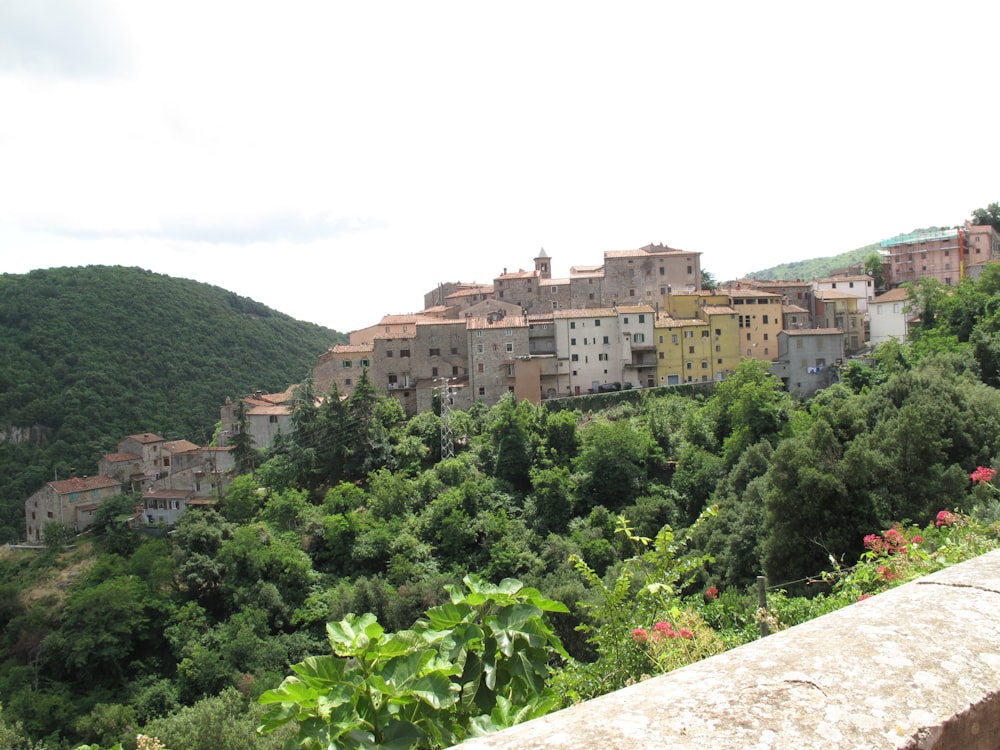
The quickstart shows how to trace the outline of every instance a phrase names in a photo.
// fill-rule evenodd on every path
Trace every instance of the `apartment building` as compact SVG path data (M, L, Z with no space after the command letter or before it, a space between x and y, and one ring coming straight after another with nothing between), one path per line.
M930 229L897 236L881 241L881 247L888 255L889 287L897 287L906 282L914 282L925 277L934 277L946 285L957 284L963 273L965 246L965 236L962 230L955 228L945 229Z
M599 391L602 387L622 387L626 361L631 361L631 346L626 347L618 325L619 319L617 311L613 308L590 308L586 309L558 310L552 311L557 367L564 390L559 391L559 396L576 395Z
M866 275L848 275L818 279L812 282L813 291L831 291L835 290L858 298L857 310L863 317L867 317L869 312L869 302L875 298L874 280Z
M761 291L740 289L730 291L731 304L737 316L737 324L740 344L739 349L741 356L769 362L777 355L777 335L782 330L783 318L781 295Z
M469 389L472 401L483 401L490 404L495 403L506 392L515 392L515 366L518 358L527 356L530 352L529 337L529 321L527 316L511 316L489 318L470 318L466 321L467 349L469 353ZM540 383L522 385L525 390L540 391ZM529 370L523 371L527 378Z
M876 297L870 304L869 321L869 340L872 347L894 339L900 343L907 343L910 322L915 316L909 309L909 292L903 288L896 288Z

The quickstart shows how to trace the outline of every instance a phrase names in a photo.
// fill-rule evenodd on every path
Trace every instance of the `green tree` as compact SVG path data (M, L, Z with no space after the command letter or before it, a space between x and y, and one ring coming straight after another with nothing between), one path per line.
M1000 231L1000 204L995 202L990 204L985 208L978 208L973 211L971 220L974 225L990 225Z
M599 421L588 426L582 433L582 450L574 464L575 470L581 474L580 484L581 510L586 511L598 504L614 510L623 507L645 493L647 482L647 464L653 457L654 442L646 426L631 425L628 421L609 422Z

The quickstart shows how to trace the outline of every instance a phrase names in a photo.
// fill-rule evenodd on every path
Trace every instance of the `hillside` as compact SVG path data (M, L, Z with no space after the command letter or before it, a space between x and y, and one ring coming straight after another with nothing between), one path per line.
M834 270L845 268L854 264L863 263L866 258L879 251L881 245L877 242L857 249L836 255L809 259L787 263L747 274L749 278L765 280L773 280L777 279L786 280L822 278L830 275Z
M0 448L0 508L4 510L0 538L5 542L23 522L22 500L58 472L63 478L73 466L83 473L94 473L99 455L114 447L117 437L145 430L204 443L210 438L223 399L254 390L279 391L303 379L319 354L347 338L338 332L292 318L215 286L131 268L91 266L34 271L23 275L0 275Z

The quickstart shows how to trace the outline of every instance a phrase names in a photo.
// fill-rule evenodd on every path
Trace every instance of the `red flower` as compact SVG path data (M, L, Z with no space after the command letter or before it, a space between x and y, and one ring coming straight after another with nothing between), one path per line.
M870 534L865 536L863 541L866 549L876 552L884 551L886 548L885 540L878 534Z
M640 643L646 641L648 636L647 631L643 628L637 628L632 631L632 636L634 641Z
M871 594L867 593L862 593L862 594L858 596L858 601L862 601L867 599L871 597Z
M706 589L705 595L708 599L712 600L717 599L719 595L719 591L717 587L713 586Z
M911 543L916 544L923 542L924 538L920 535L916 535L911 539Z
M679 631L679 636L686 639L693 639L694 635L692 631L686 628L681 628Z
M988 467L979 466L975 471L970 474L970 478L973 482L981 485L990 484L996 475L997 471Z
M954 525L956 519L954 514L946 510L942 510L937 514L936 521L936 525L937 527Z
M883 565L878 567L877 572L878 577L885 581L889 581L899 577L890 567Z

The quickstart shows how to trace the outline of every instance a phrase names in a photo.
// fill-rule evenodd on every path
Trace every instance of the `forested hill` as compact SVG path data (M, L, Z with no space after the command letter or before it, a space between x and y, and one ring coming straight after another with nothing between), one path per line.
M799 279L808 280L827 277L835 270L846 268L854 264L862 264L869 256L878 252L880 248L880 243L874 243L860 248L833 256L828 256L787 263L747 274L751 278L765 280L790 280Z
M279 391L305 378L317 356L333 344L347 341L344 334L293 318L218 287L132 268L92 266L34 271L24 275L0 275L0 433L8 438L0 447L0 503L20 503L58 470L63 478L70 467L92 473L99 455L114 447L116 438L145 430L202 443L210 437L224 399L254 390ZM11 443L24 437L30 427L33 445Z

